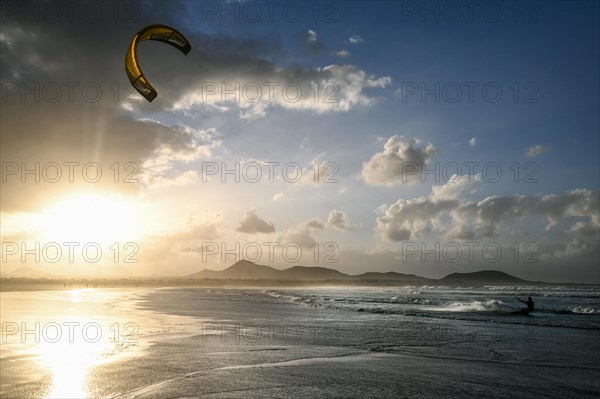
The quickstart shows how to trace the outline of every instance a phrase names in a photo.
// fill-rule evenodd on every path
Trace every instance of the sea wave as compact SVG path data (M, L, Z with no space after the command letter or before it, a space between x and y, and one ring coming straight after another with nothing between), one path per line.
M455 302L445 305L432 308L433 311L446 312L510 312L515 311L515 308L499 300L491 299L484 301L479 301Z
M600 315L600 308L589 307L581 306L577 306L573 307L566 307L555 309L550 310L561 314L567 314L590 315Z
M329 309L335 311L351 312L412 317L470 320L488 322L516 324L528 324L563 327L600 329L600 304L591 297L580 297L563 298L558 296L541 299L549 291L532 293L537 300L535 310L529 317L520 312L524 305L516 302L512 293L488 292L487 296L481 292L461 292L455 289L443 290L428 291L374 291L370 290L341 292L337 290L313 290L309 291L297 290L275 290L263 291L269 298L294 303L299 305Z

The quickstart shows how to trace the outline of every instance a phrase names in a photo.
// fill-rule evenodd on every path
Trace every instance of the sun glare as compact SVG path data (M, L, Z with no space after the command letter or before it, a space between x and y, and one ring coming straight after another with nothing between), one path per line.
M94 195L81 195L63 200L53 205L44 213L43 226L47 239L60 242L67 241L109 243L119 241L136 239L140 232L136 208L131 201L115 195L106 196Z

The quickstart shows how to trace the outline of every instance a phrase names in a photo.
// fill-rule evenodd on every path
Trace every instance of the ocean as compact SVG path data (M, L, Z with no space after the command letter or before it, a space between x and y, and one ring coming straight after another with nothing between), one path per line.
M532 286L493 286L477 288L429 287L418 287L353 289L331 289L273 290L264 291L269 295L277 299L282 299L305 305L345 311L390 314L419 317L468 320L496 323L518 324L600 329L600 292L597 288L579 287L557 287L553 288ZM515 317L514 312L527 307L515 298L526 300L531 295L536 303L535 312L528 316Z
M2 330L0 397L5 398L87 397L102 398L151 398L204 397L214 398L385 397L436 398L473 397L514 398L518 397L595 398L600 394L600 289L591 287L409 287L223 288L97 289L0 293ZM516 314L524 305L514 298L534 297L535 311L529 315Z

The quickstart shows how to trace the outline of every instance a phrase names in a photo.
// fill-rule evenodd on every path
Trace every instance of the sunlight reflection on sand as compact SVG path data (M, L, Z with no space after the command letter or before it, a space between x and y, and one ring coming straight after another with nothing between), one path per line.
M2 358L13 357L33 358L40 373L51 375L51 382L43 397L50 398L82 398L90 396L86 381L94 366L113 360L120 355L133 355L139 348L137 337L127 336L132 332L123 328L129 321L123 310L131 310L130 306L122 299L127 299L128 294L121 292L110 292L87 288L76 290L52 292L2 293L2 309L3 343Z

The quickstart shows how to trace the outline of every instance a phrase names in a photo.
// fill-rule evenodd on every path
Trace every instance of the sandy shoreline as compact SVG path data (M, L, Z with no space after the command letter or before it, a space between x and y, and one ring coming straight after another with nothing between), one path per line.
M386 315L353 314L320 309L264 299L259 289L246 291L197 289L188 291L182 297L180 290L157 290L147 294L150 300L139 303L145 309L202 318L197 334L191 337L156 342L143 357L144 371L132 370L139 385L134 388L124 388L118 398L158 398L192 396L222 398L274 397L281 398L316 397L490 397L497 398L532 397L594 397L600 389L593 376L598 374L597 359L598 343L594 348L586 347L597 336L597 332L565 329L558 335L538 327L490 326L456 321L443 321L459 326L450 333L434 329L441 323L408 318L391 320ZM181 306L180 301L191 293L195 299L190 307ZM567 338L569 342L568 352L560 349Z
M526 397L596 397L600 389L597 379L600 345L597 341L598 331L525 325L501 325L461 320L441 320L404 316L342 311L305 306L271 297L259 289L241 289L178 288L174 289L141 289L134 294L126 290L87 290L95 320L104 320L106 326L115 321L136 323L139 328L135 335L139 341L124 350L128 356L117 356L110 350L105 360L91 364L88 373L80 380L88 398L156 398L189 397L229 398L368 397L480 397L503 398ZM27 374L27 359L22 358L19 366L3 356L3 397L45 397L52 385L52 375L40 374L36 381L24 380L9 387L6 375ZM83 301L62 309L67 313L82 312L88 305ZM46 298L69 294L44 292ZM31 293L10 293L17 297L28 297ZM58 318L54 313L47 320Z

